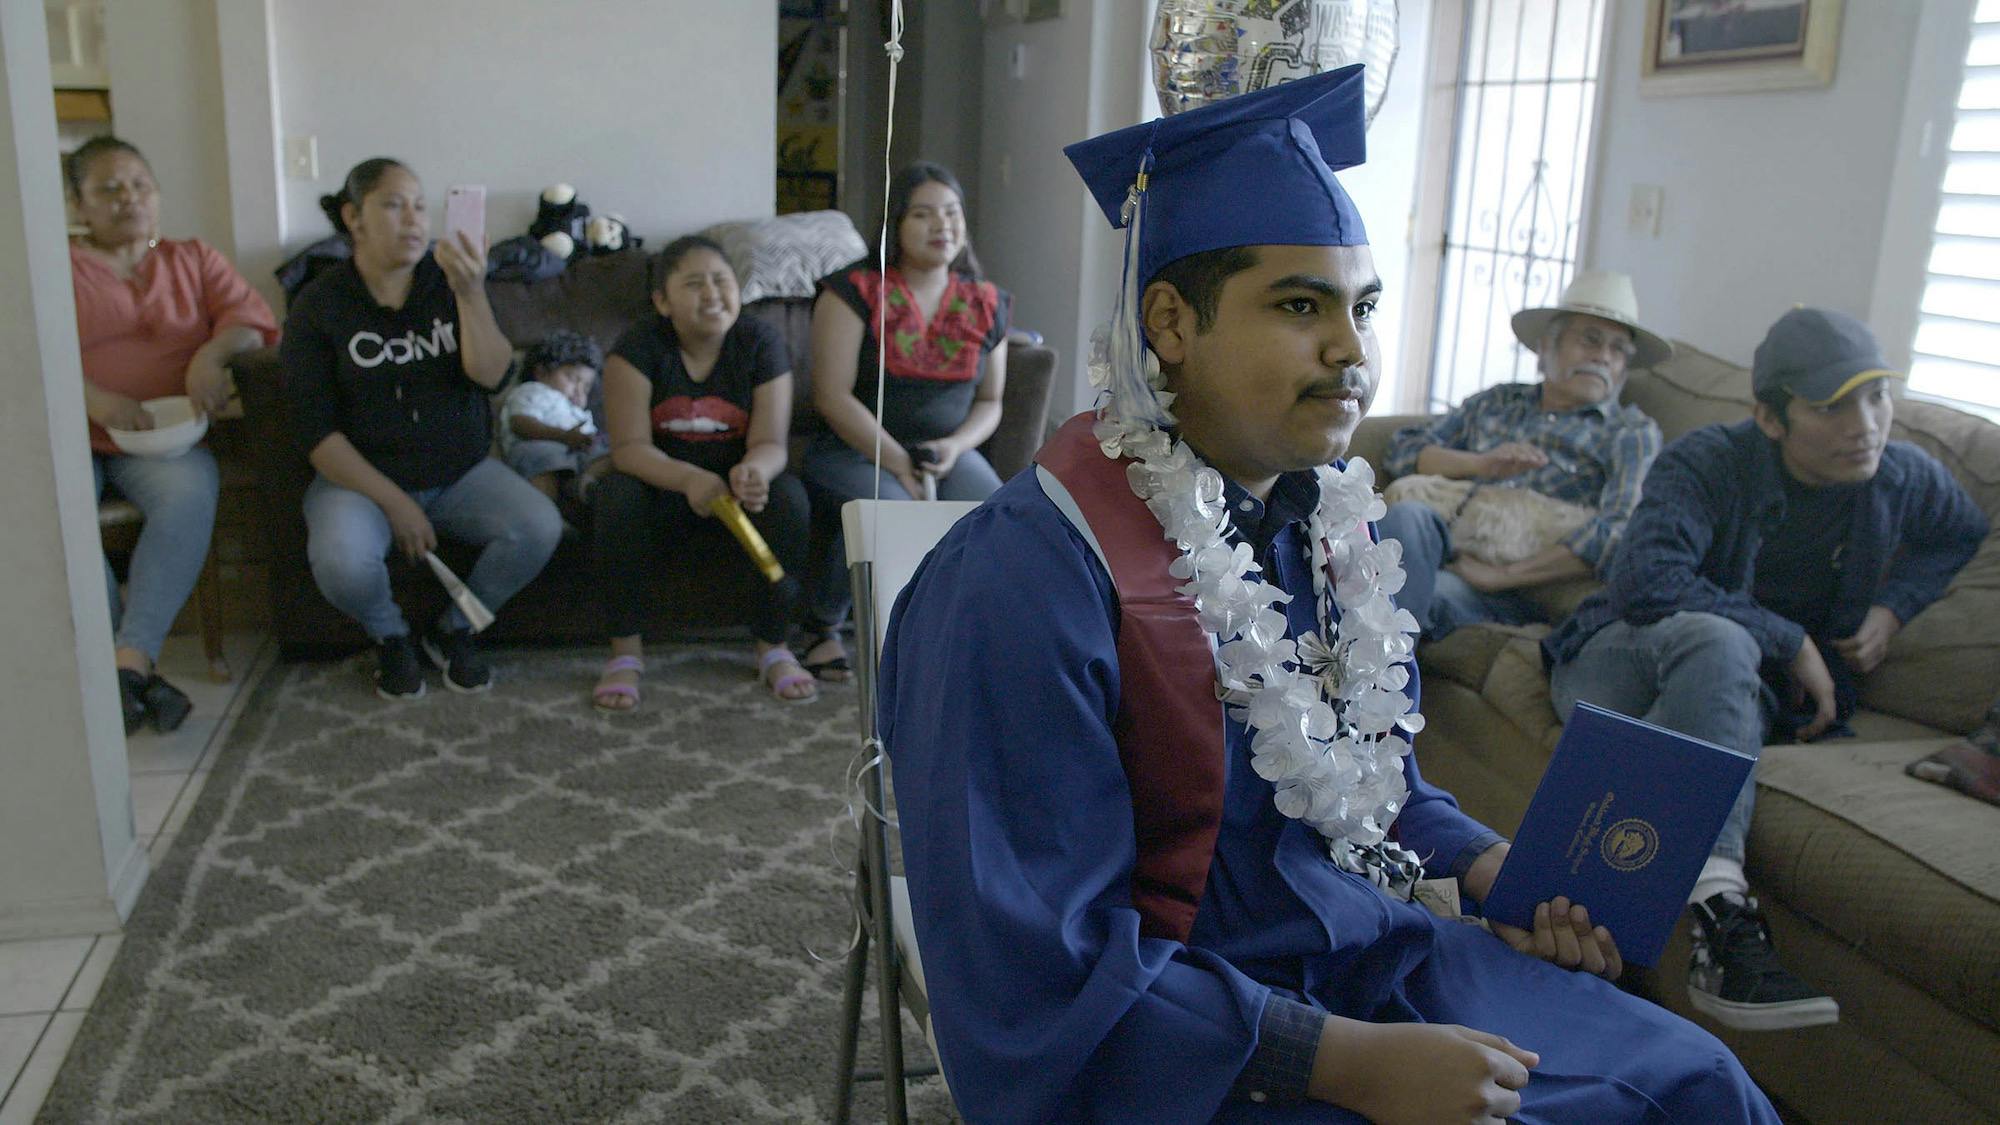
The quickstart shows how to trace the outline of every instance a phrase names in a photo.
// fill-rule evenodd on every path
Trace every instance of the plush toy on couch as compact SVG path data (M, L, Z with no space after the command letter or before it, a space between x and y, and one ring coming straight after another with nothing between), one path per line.
M536 217L529 227L528 236L538 241L553 254L566 261L574 256L578 247L583 244L591 214L590 207L578 197L574 187L566 183L559 183L544 190L539 197Z

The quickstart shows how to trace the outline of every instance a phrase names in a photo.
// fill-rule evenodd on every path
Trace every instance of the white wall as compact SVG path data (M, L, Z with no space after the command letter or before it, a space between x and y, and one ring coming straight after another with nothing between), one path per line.
M1607 86L1606 122L1599 138L1596 198L1590 212L1587 264L1633 275L1643 315L1657 330L1744 364L1770 323L1795 303L1823 305L1865 317L1871 308L1902 123L1906 81L1913 68L1958 67L1963 60L1914 56L1921 5L1901 0L1850 0L1845 7L1835 79L1830 87L1778 92L1645 98L1638 93L1644 25L1641 4L1617 4L1602 77ZM1661 233L1656 239L1626 229L1626 208L1635 183L1664 187Z
M169 238L200 237L229 256L235 252L224 123L215 0L105 0L106 49L116 134L144 151L159 183L162 233Z
M1396 409L1411 376L1405 369L1400 352L1406 326L1405 317L1413 305L1410 283L1414 230L1414 205L1421 156L1425 80L1429 62L1431 0L1401 0L1399 7L1399 52L1393 63L1388 90L1367 135L1367 163L1339 174L1338 179L1353 199L1367 229L1375 265L1384 287L1374 326L1384 355L1373 412L1385 413Z
M407 161L425 182L438 227L444 188L453 183L480 183L488 188L488 232L494 240L526 232L542 188L570 181L594 210L619 212L648 240L679 235L720 220L769 216L774 207L776 3L765 0L598 0L586 5L526 0L269 0L280 135L318 137L319 180L283 182L283 242L294 251L329 232L316 199L337 188L348 167L374 155L391 155Z
M1057 421L1089 404L1084 368L1091 325L1104 318L1115 295L1118 241L1061 151L1066 144L1140 120L1137 84L1118 81L1143 59L1146 0L1070 0L1062 17L1033 23L993 22L985 35L979 184L973 238L989 275L1014 295L1014 323L1041 333L1060 354L1050 408ZM1017 46L1022 52L1020 73L1012 69Z
M0 2L0 270L10 281L7 301L0 301L0 340L6 340L9 362L0 366L0 473L10 484L0 494L0 575L0 619L8 626L0 644L0 750L5 756L5 782L0 784L0 939L114 931L135 900L148 872L145 852L136 841L97 525L67 249L45 23L35 5Z

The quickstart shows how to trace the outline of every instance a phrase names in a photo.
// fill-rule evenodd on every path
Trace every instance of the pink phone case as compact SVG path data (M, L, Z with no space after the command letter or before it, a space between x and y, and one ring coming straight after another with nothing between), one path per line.
M485 188L479 185L459 185L450 187L447 192L445 215L445 237L454 239L459 231L466 232L475 247L482 245L484 234L484 214Z

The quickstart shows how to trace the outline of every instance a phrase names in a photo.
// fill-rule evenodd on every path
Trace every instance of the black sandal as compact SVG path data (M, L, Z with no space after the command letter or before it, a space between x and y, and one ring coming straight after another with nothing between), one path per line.
M845 683L853 678L853 668L845 652L845 647L838 630L811 634L804 651L799 654L799 664L806 671L810 673L818 680L830 683ZM843 650L841 655L819 661L809 662L804 659L805 654L830 641L841 646Z

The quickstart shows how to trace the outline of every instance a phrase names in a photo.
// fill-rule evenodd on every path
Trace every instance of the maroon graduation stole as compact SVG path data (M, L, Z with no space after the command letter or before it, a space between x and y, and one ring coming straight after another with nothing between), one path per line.
M1121 691L1114 732L1132 796L1137 853L1132 892L1144 936L1185 942L1189 937L1213 858L1224 805L1227 749L1223 708L1217 697L1212 642L1199 625L1193 599L1175 590L1180 583L1167 570L1181 553L1128 482L1129 458L1106 458L1091 430L1096 417L1088 411L1067 421L1037 454L1036 462L1056 477L1070 493L1102 551L1119 597L1120 621L1117 652Z

